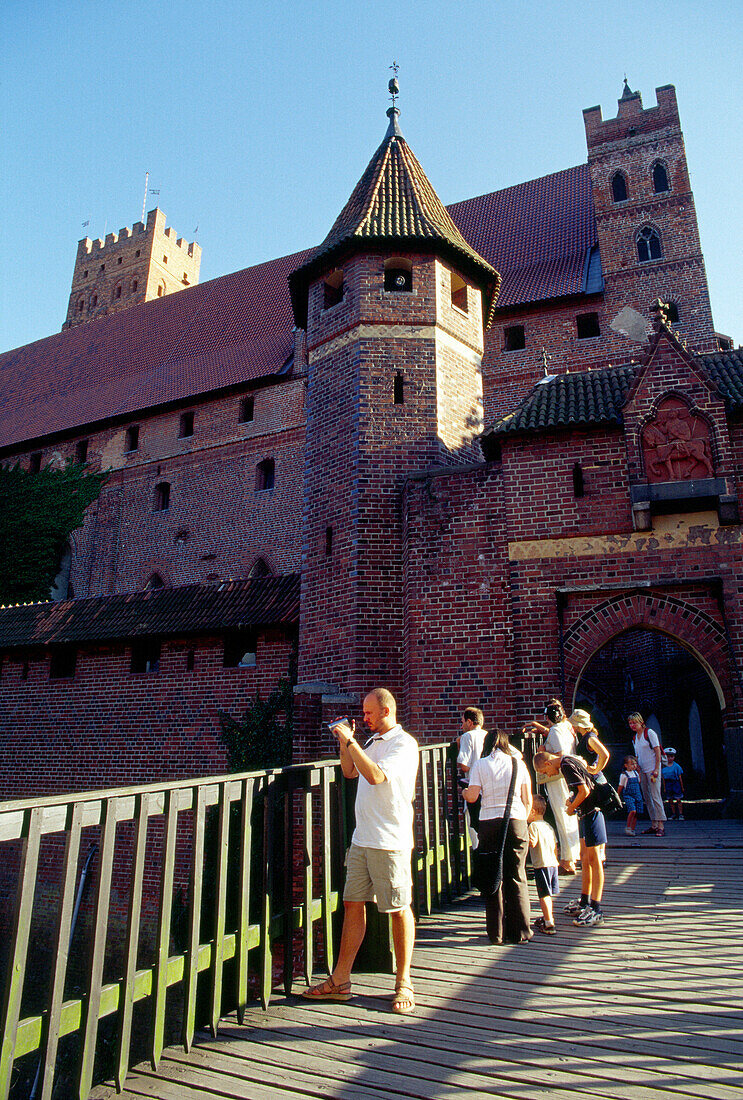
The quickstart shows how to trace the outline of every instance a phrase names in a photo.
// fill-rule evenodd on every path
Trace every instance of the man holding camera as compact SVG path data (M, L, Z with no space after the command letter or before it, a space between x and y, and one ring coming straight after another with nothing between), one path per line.
M397 723L395 698L386 688L376 688L365 697L363 705L364 722L372 736L362 748L355 737L355 723L342 718L330 728L339 742L341 767L346 778L359 777L355 806L356 826L346 858L347 877L344 893L344 921L337 964L329 978L305 991L302 996L312 1001L347 1000L351 994L351 968L363 940L366 928L365 902L376 901L379 911L389 913L391 917L396 966L396 981L393 1011L406 1014L413 1011L415 1004L410 974L415 928L411 907L412 895L411 857L413 845L414 797L419 758L417 742Z

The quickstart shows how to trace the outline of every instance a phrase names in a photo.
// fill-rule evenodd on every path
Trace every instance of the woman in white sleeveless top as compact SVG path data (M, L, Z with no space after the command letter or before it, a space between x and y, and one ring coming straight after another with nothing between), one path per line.
M568 816L564 808L570 796L566 782L560 774L556 776L548 776L537 773L537 782L543 785L554 816L559 841L561 869L570 874L576 873L576 861L579 857L580 847L577 818ZM562 703L556 699L552 699L545 708L545 715L550 724L542 749L548 752L563 755L574 755L577 741L574 729L567 719ZM524 727L525 732L545 732L546 727L539 722L533 722Z

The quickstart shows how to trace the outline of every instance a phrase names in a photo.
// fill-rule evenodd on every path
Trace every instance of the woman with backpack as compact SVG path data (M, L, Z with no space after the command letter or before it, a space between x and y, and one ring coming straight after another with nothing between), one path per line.
M662 798L661 765L662 750L659 734L647 725L641 713L634 712L627 717L628 724L634 735L633 744L633 753L638 763L638 771L642 793L650 819L650 827L643 832L658 837L665 837L665 823L667 819Z

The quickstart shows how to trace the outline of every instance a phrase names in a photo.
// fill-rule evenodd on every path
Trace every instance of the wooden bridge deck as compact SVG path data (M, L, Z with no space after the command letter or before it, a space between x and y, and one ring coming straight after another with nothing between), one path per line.
M204 1097L285 1100L291 1095L378 1100L382 1097L538 1098L577 1095L584 1100L655 1100L678 1097L743 1098L743 866L743 829L735 822L670 824L667 840L616 838L610 852L603 928L578 930L561 913L563 903L577 892L577 880L569 880L559 904L558 934L518 947L491 947L484 938L480 902L473 897L443 914L421 922L413 970L419 1008L412 1018L395 1017L389 1010L390 976L358 975L351 1002L321 1005L277 997L266 1014L257 1008L248 1012L243 1027L229 1019L216 1040L202 1033L191 1055L175 1049L166 1050L158 1074L142 1066L128 1077L124 1098L199 1100ZM95 1098L113 1100L113 1088L98 1088Z

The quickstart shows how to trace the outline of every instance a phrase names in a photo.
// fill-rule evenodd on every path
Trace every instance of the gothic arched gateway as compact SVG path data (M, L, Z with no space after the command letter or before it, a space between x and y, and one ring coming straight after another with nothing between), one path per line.
M575 705L590 711L612 752L612 767L617 775L623 758L630 749L631 736L626 723L627 714L638 709L647 718L652 715L665 745L674 745L685 774L685 791L692 798L724 798L728 790L724 748L720 690L696 654L670 635L638 625L612 637L594 653L582 671L575 692Z

